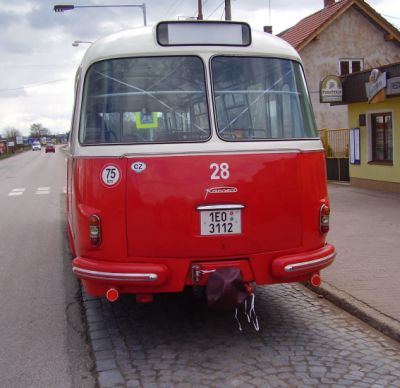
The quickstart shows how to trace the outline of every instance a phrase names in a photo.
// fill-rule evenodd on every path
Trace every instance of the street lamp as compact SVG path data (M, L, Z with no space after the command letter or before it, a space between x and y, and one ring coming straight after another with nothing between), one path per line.
M76 41L72 42L72 46L77 47L79 46L79 44L90 44L94 43L90 41L74 40Z
M146 14L146 7L145 3L141 3L143 4L133 5L82 5L79 6L75 5L55 5L54 7L54 11L57 12L62 12L70 10L73 10L77 8L93 8L122 7L138 7L142 9L143 15L144 25L146 26L147 25Z

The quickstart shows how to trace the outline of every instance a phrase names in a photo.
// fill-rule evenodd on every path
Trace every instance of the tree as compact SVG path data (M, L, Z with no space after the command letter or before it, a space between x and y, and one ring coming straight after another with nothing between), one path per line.
M38 138L49 135L50 131L46 128L40 123L35 123L30 126L30 136Z
M21 136L21 131L13 127L9 127L4 130L4 137L7 139L14 139L15 141L16 136Z

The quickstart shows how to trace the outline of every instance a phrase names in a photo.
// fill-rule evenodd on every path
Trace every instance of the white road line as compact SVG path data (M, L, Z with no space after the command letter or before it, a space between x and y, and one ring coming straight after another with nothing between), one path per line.
M36 191L36 195L45 195L50 194L50 189L52 188L48 187L38 187Z
M25 192L26 188L14 188L16 189L12 189L11 192L8 193L8 196L19 196L23 194Z
M6 195L11 196L21 196L26 192L26 188L14 188ZM43 187L38 187L35 192L36 195L47 195L51 193L51 187L47 186ZM65 194L67 193L67 190L66 186L63 186L62 189L62 193Z

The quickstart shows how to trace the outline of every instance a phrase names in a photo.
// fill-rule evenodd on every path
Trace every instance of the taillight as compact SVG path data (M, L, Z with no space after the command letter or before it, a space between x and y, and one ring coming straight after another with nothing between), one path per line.
M89 234L90 240L92 245L97 246L101 245L101 225L100 218L97 214L92 214L89 218Z
M326 204L322 204L322 205L320 208L320 232L323 234L328 232L329 230L329 221L330 209Z

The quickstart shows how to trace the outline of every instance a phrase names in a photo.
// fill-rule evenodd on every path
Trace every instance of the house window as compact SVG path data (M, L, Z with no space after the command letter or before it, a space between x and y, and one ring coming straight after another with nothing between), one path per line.
M392 113L378 113L371 115L372 141L372 162L392 162L393 158L393 147L392 124Z
M340 75L345 75L349 74L363 70L363 60L361 59L341 59L339 62L340 71Z

